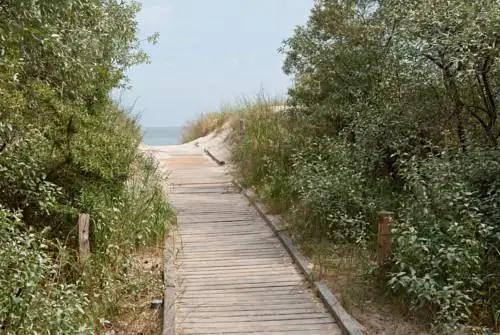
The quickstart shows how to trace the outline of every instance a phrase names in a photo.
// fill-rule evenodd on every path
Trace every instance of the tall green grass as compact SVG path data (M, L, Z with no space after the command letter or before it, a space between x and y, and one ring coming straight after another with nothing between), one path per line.
M254 99L248 99L235 108L239 111L239 118L243 121L244 131L240 129L241 123L234 123L230 137L230 147L232 160L237 167L238 178L244 186L253 186L258 190L260 195L269 203L275 212L283 211L289 206L294 197L294 192L290 191L288 176L292 167L290 159L295 139L290 135L293 131L292 121L285 116L279 110L279 106L284 106L284 101L260 96Z
M120 301L133 290L138 290L140 285L148 285L139 278L131 277L128 271L131 267L132 255L138 250L152 246L162 246L164 236L175 220L173 212L165 198L165 191L163 187L164 177L159 173L157 164L152 157L138 152L133 168L133 172L130 178L126 181L123 192L114 195L97 193L96 190L89 190L82 201L89 206L93 230L92 233L94 246L92 258L81 269L81 283L90 300L94 326L100 327L103 319L111 319L116 315L120 314Z

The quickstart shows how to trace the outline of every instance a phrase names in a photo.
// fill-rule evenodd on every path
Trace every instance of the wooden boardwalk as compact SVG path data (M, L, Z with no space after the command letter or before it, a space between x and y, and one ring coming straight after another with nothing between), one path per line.
M341 334L340 329L300 274L278 239L257 212L231 183L231 178L225 172L224 168L217 165L198 148L183 145L168 147L156 155L164 169L169 170L169 200L177 212L181 249L178 259L178 287L176 305L176 334Z

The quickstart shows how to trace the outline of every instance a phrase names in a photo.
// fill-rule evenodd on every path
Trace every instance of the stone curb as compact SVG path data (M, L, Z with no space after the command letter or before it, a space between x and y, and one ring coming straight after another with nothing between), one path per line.
M263 207L253 199L241 185L233 179L233 183L255 208L260 215L278 237L281 242L308 281L314 286L321 300L327 309L334 317L345 335L364 335L363 326L347 313L334 295L325 284L315 280L313 271L309 269L307 260L293 243L288 233L281 230L272 219L266 215ZM218 159L214 157L210 150L204 149L205 153L219 165L222 165Z

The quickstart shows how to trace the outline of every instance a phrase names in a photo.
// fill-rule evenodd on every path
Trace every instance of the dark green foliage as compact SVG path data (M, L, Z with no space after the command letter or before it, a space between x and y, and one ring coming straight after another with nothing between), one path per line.
M378 210L390 210L396 212L393 227L395 246L389 286L407 298L410 305L429 309L437 323L452 328L471 320L495 326L495 317L500 309L499 278L500 256L499 139L500 45L500 2L491 0L471 2L455 1L339 1L317 0L307 24L297 28L293 37L284 42L282 49L286 56L284 71L296 80L290 91L290 110L286 116L248 117L247 129L259 129L236 139L235 160L245 181L255 186L275 203L286 204L295 236L303 238L328 239L337 243L358 243L361 248L373 247Z
M1 271L0 328L7 333L77 333L79 326L91 326L88 332L98 331L100 323L126 288L125 274L128 255L135 248L161 240L172 212L166 203L157 168L152 159L139 153L140 131L136 121L124 111L119 110L109 96L112 89L126 85L125 72L130 66L148 61L140 47L135 17L141 6L133 1L106 0L74 1L30 1L8 0L0 2L0 228L1 232L0 261L6 268ZM91 240L93 259L81 267L76 261L76 222L78 213L90 213L93 230ZM23 285L30 288L18 296L16 291ZM30 299L40 299L40 305L32 303ZM88 309L84 318L81 311L84 307Z
M44 238L43 233L26 230L22 223L20 213L14 213L0 207L0 240L2 247L0 251L0 324L2 332L22 334L45 333L91 333L91 329L87 327L87 321L84 309L87 308L89 302L85 293L78 289L77 285L64 282L56 262L50 256L50 242Z

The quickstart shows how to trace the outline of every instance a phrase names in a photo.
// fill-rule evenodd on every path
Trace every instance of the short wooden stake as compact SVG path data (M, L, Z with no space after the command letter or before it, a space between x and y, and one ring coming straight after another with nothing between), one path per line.
M378 229L377 246L377 262L379 267L384 266L389 260L391 255L392 243L392 238L390 230L390 225L393 219L393 212L382 211L378 213L379 217Z
M245 132L245 121L244 119L240 119L239 121L240 131L240 135L243 135Z
M90 257L90 216L87 214L79 214L78 220L77 225L78 223L79 250L79 259L82 264Z

